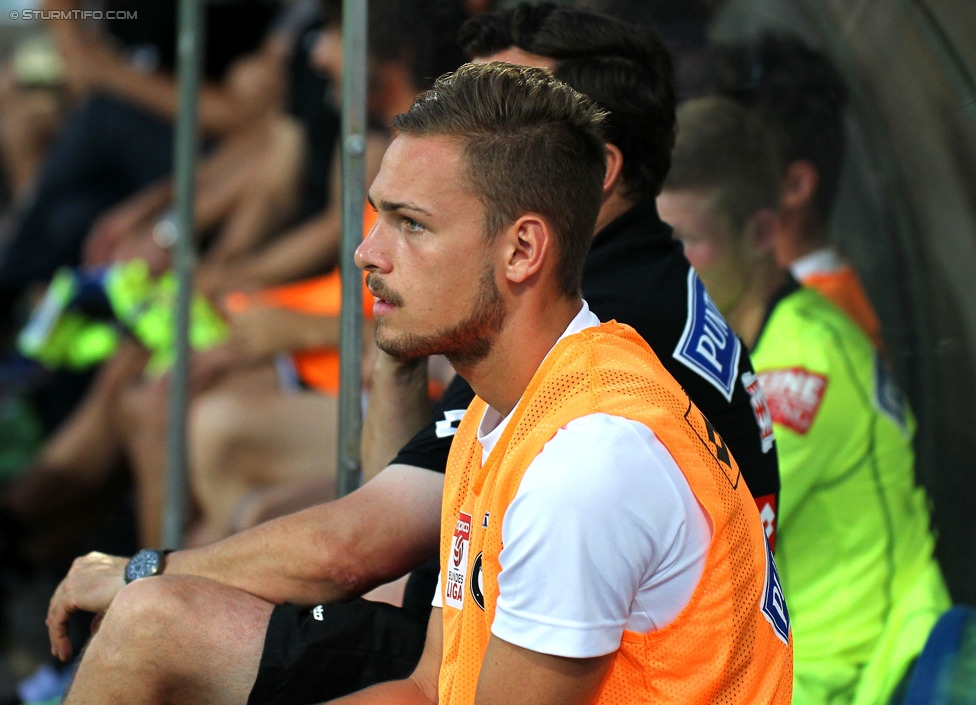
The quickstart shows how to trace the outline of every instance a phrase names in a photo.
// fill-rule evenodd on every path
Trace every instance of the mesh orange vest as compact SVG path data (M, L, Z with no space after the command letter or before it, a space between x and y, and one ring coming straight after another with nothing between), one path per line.
M722 440L634 329L612 322L564 338L551 351L531 381L484 467L476 432L487 405L477 396L457 429L448 464L442 510L441 548L444 648L439 685L440 705L473 703L497 601L502 519L529 464L559 429L575 418L594 413L612 414L645 423L672 454L714 527L704 572L686 608L666 628L645 634L626 631L596 702L623 705L638 703L790 703L792 684L792 636L758 510ZM492 517L487 528L481 526L486 512ZM450 606L463 599L462 609Z

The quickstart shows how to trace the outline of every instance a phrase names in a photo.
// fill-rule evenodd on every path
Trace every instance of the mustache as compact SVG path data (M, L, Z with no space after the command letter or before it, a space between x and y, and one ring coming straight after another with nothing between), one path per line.
M385 285L382 279L375 273L368 273L366 279L366 285L374 297L387 301L396 306L403 306L403 300L400 295Z

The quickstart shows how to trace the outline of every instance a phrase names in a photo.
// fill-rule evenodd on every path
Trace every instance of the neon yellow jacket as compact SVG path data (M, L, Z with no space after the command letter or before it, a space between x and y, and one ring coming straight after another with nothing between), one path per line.
M915 484L912 435L916 421L871 343L854 322L814 290L800 288L776 302L752 356L774 421L782 481L777 560L794 630L795 658L794 702L798 705L830 703L864 705L886 702L911 661L921 649L934 622L950 603L941 572L932 554L934 542L925 492Z

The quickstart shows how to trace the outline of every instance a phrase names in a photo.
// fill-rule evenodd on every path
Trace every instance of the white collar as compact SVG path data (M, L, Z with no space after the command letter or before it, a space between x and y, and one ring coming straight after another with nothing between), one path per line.
M794 278L801 282L810 277L817 274L827 274L836 273L847 266L845 259L833 246L826 246L799 258L790 265L790 271Z

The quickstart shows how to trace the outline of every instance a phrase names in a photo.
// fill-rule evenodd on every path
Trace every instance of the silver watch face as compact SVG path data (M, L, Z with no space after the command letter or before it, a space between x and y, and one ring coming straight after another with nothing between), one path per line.
M163 564L164 556L163 552L152 549L144 549L137 552L128 563L125 570L125 582L128 583L141 578L157 575L161 572Z

